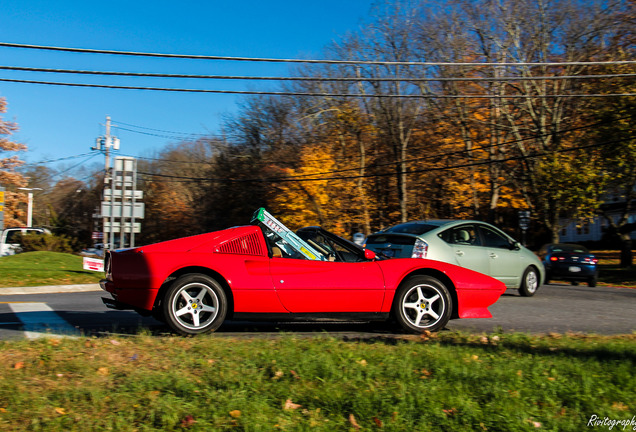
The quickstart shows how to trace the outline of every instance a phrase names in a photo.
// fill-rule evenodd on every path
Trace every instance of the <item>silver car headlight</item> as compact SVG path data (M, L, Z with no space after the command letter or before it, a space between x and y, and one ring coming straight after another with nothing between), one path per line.
M428 244L424 241L420 239L416 239L413 249L412 253L411 258L426 258L427 256L428 248Z

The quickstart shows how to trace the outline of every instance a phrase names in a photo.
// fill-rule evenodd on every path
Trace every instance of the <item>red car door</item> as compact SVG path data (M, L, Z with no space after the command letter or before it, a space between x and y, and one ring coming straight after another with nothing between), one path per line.
M285 308L293 313L334 312L380 312L385 294L384 279L381 271L376 262L334 262L287 258L271 258L270 263L270 272L278 297Z

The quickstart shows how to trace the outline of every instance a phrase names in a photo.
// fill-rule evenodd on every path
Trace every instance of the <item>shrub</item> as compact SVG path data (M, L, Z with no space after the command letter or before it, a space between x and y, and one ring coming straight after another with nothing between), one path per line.
M46 251L68 253L73 252L70 239L67 237L62 235L42 234L25 234L20 236L21 247L23 252L38 251Z

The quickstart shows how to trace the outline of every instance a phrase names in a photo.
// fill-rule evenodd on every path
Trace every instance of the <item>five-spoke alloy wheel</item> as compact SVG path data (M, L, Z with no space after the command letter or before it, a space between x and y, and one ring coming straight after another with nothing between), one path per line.
M211 277L201 274L186 274L176 279L169 288L162 302L163 314L166 322L175 332L185 335L193 335L215 330L221 325L227 312L227 299L224 291L220 284Z
M443 328L449 321L452 311L452 298L446 286L439 280L431 276L417 275L409 278L398 288L394 303L394 315L400 325L406 330L410 332L420 333L426 331L433 331Z

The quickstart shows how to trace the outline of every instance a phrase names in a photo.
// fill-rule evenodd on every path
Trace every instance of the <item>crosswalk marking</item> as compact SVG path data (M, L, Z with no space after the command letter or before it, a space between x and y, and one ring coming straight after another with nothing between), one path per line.
M77 329L72 326L58 315L45 303L35 303L17 302L8 304L11 309L24 326L25 337L29 339L35 339L43 337L69 337L70 335L77 334Z

